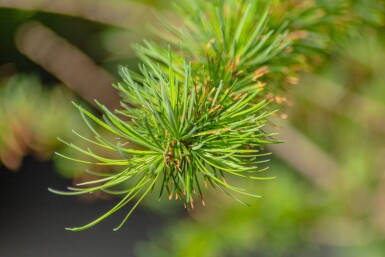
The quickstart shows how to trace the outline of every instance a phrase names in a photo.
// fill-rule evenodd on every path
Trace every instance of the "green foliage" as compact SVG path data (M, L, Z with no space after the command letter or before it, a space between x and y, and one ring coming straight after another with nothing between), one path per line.
M127 218L143 197L153 188L155 183L161 183L160 198L166 190L169 197L179 198L185 206L193 206L193 195L197 193L204 204L201 188L203 182L218 188L227 193L227 190L254 196L239 188L229 185L224 178L224 173L254 179L263 179L252 174L262 171L258 167L264 163L266 153L260 153L258 149L264 145L275 142L261 129L270 113L263 110L268 102L262 101L256 105L253 101L258 94L258 89L251 94L233 94L232 87L224 90L222 82L216 87L211 87L207 84L192 86L191 67L186 65L185 70L184 84L176 78L172 69L165 73L155 66L151 67L142 66L141 84L136 83L126 69L122 70L123 82L116 85L134 107L127 107L114 114L100 104L105 114L105 119L101 120L84 109L78 106L91 130L95 133L95 140L85 139L91 143L121 153L122 159L110 159L96 155L91 149L84 150L72 144L70 146L97 160L93 164L113 166L125 166L119 173L106 177L105 173L99 174L104 178L79 185L97 184L96 186L81 188L70 188L74 191L64 194L80 194L93 192L100 190L112 194L125 194L124 199L109 212L93 222L76 230L87 228L103 219L129 202L143 190L141 197L126 217ZM103 139L87 119L88 118L119 137L118 142L114 144ZM134 186L126 190L114 190L114 187L128 180L136 181ZM144 149L138 150L123 146L131 141ZM89 161L77 160L83 162Z
M192 213L189 217L169 222L161 232L149 231L150 241L142 243L137 249L137 256L149 257L154 256L208 256L212 257L229 256L322 256L326 255L335 257L356 256L378 257L383 255L385 248L384 240L385 230L384 213L385 207L384 196L385 182L383 172L385 166L384 147L385 88L383 84L385 76L382 68L385 63L385 43L382 31L378 29L377 33L367 32L366 36L352 38L345 42L345 47L335 52L335 58L327 63L317 74L308 74L303 76L293 95L296 105L291 109L290 116L291 125L304 134L320 149L328 153L329 157L338 164L338 168L331 173L335 177L327 190L323 190L313 184L311 180L306 180L294 169L289 168L287 164L275 159L271 165L273 175L277 175L278 179L259 185L259 193L264 197L256 204L247 209L219 199L215 195L208 195L207 199L216 199L215 203ZM309 171L311 175L312 167L325 166L315 155L311 155L312 165ZM300 155L308 150L294 145L296 154ZM242 187L251 188L256 185L249 181L242 181ZM323 176L330 176L326 169ZM309 94L309 84L313 88Z
M233 90L247 93L256 82L265 82L268 87L262 96L272 99L276 96L282 96L287 86L298 82L298 73L319 66L322 59L331 49L331 45L343 41L349 33L365 28L368 24L379 26L384 24L384 19L381 11L384 11L384 4L380 1L331 1L327 0L313 1L269 1L261 0L257 1L237 0L194 1L182 0L176 6L177 22L160 18L163 28L155 31L164 40L164 44L145 42L145 46L138 48L139 56L145 60L148 58L167 67L170 44L175 53L173 66L181 75L183 71L183 63L187 60L191 62L197 73L201 74L202 66L209 67L204 71L208 79L216 83L223 81L224 85L232 85L236 79L238 83Z
M120 72L124 81L116 85L123 97L121 110L111 111L99 103L105 117L101 120L78 105L85 121L94 134L94 138L81 137L88 143L120 154L120 158L107 158L88 148L83 148L73 144L67 144L93 161L67 157L72 160L96 165L120 167L118 171L112 174L89 172L102 178L80 184L66 192L52 191L64 194L76 194L93 193L100 190L106 193L124 195L123 199L107 213L89 224L72 230L83 230L99 222L134 199L139 198L117 229L121 226L144 197L159 183L159 198L167 191L169 198L178 198L186 208L193 205L195 194L204 202L201 189L203 183L210 184L235 198L231 191L247 195L254 195L230 184L224 179L225 175L233 175L251 179L261 179L255 174L263 170L265 160L264 145L277 142L263 128L272 112L280 104L285 102L285 85L298 83L298 73L313 66L321 56L329 51L330 39L326 27L340 18L333 10L343 11L345 6L326 1L298 3L299 2L230 0L226 1L203 1L181 1L176 9L180 20L178 24L162 21L165 30L160 33L165 42L161 44L147 42L135 49L142 62L139 74L124 68ZM94 123L119 137L115 140L107 140L94 129ZM280 7L288 12L281 13ZM348 24L349 18L341 24ZM277 104L267 104L272 101Z
M182 25L163 21L166 32L160 34L168 46L172 45L179 57L177 70L181 70L181 65L185 59L192 63L198 74L204 73L204 76L215 84L221 81L227 86L232 85L236 79L235 92L248 92L252 90L258 79L270 71L283 72L286 62L281 62L288 54L283 52L290 45L291 41L288 37L287 23L282 23L279 28L270 27L267 8L258 6L256 1L215 1L211 2L201 1L182 1L178 6L177 12L182 20ZM167 47L157 46L148 42L143 50L145 55L160 63L167 61ZM203 65L208 69L202 69Z

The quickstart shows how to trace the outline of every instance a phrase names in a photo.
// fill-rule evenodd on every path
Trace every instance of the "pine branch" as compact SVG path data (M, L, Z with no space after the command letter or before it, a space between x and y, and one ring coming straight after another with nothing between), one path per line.
M124 167L121 171L112 176L87 183L87 187L69 188L74 191L62 194L77 194L90 193L100 190L110 193L119 194L114 188L123 184L128 180L136 182L135 186L121 194L127 195L108 214L121 208L144 189L146 195L156 182L161 184L160 199L167 190L168 197L179 199L187 207L194 208L194 195L197 195L204 205L201 184L210 184L226 192L231 191L250 196L255 196L229 184L223 177L227 174L252 179L263 179L254 174L260 172L266 155L258 150L264 145L276 142L261 129L271 112L264 110L267 104L265 100L255 104L254 100L261 91L255 90L251 93L233 94L234 85L226 90L221 82L217 87L193 83L190 65L185 65L185 73L182 81L177 79L171 65L168 72L163 71L157 66L150 67L142 65L142 84L135 82L126 68L121 70L123 81L116 86L135 107L117 110L115 114L101 105L106 117L102 120L77 105L88 125L91 121L108 130L121 139L117 144L105 141L95 132L95 138L88 140L105 148L120 152L123 159L109 159L97 155L90 149L82 149L72 144L67 145L96 160L93 164ZM123 147L124 142L134 142L145 150L139 150ZM72 230L82 230L104 219L107 215L103 215L101 218L85 226ZM119 117L127 117L126 121ZM57 193L61 192L50 190Z
M111 111L99 104L104 113L102 120L77 105L86 123L94 133L94 138L86 138L86 142L120 153L121 159L107 158L94 153L91 149L84 149L69 143L67 144L75 150L95 160L91 161L65 157L71 160L109 166L117 166L121 170L110 176L101 173L99 179L81 184L67 192L51 191L71 195L76 194L93 193L100 190L111 194L124 195L123 199L113 208L101 217L84 226L70 229L76 231L86 229L101 221L133 200L138 198L119 228L143 199L158 184L160 188L159 199L165 194L170 198L179 199L186 208L193 208L197 196L204 205L202 186L210 184L243 203L233 193L256 196L228 183L225 176L238 176L248 179L265 179L256 175L265 168L266 153L262 151L265 145L275 143L271 135L264 132L263 127L278 105L269 102L283 103L286 85L297 83L298 72L309 69L313 64L308 61L326 51L330 42L323 29L333 15L329 13L319 14L332 4L322 0L319 5L294 1L282 2L236 0L220 1L180 1L177 9L182 21L178 26L163 20L166 31L160 35L166 43L162 45L147 42L135 49L141 61L140 74L121 67L122 82L115 85L123 97L120 110ZM112 142L102 138L94 128L94 123L119 137L118 142ZM287 11L283 15L278 6ZM135 143L139 148L128 146ZM132 185L127 189L127 183Z

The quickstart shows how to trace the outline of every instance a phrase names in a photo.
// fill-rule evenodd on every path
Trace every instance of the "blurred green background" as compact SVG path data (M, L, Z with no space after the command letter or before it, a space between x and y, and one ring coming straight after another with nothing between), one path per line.
M119 97L110 85L118 80L117 65L126 65L135 70L138 63L131 46L154 37L150 27L156 25L155 12L172 17L169 1L100 1L0 0L0 157L2 166L0 172L0 256L42 256L184 256L230 257L235 256L349 256L385 257L385 45L383 16L381 26L358 28L334 45L325 62L310 73L302 74L300 82L288 92L287 118L274 121L274 128L287 143L271 147L272 157L269 173L277 179L259 182L238 182L261 195L261 199L247 199L251 207L240 205L215 190L208 193L205 206L186 213L174 202L159 202L151 197L131 218L123 232L113 234L110 224L84 232L83 236L69 232L60 232L62 228L97 216L114 203L114 199L98 194L97 200L88 198L64 200L47 192L46 187L65 185L87 179L82 170L88 168L53 156L53 151L69 151L56 137L74 142L78 138L71 132L72 128L84 134L89 133L70 101L82 102L92 110L94 97L112 108L118 106ZM59 208L76 208L73 212Z

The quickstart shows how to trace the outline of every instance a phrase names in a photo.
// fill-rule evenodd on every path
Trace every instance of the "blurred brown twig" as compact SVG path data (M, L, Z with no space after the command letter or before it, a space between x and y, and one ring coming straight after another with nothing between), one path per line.
M19 50L29 58L40 65L45 69L53 74L65 84L89 102L95 105L94 98L112 109L118 107L120 99L115 89L110 85L115 79L102 68L96 65L90 58L77 48L40 23L36 22L28 22L20 27L17 32L16 39L16 44Z
M116 0L112 1L94 0L70 0L64 1L42 0L0 0L0 7L21 9L22 10L42 11L80 17L90 20L119 27L128 27L134 30L140 24L145 23L154 18L149 9L149 7L141 4L128 1Z
M326 190L332 188L336 181L336 174L340 168L338 162L334 158L324 151L309 139L305 137L302 133L298 131L287 122L280 121L280 123L284 123L283 128L279 132L279 137L284 138L285 144L269 145L269 148L275 155L294 168L306 178L321 189Z

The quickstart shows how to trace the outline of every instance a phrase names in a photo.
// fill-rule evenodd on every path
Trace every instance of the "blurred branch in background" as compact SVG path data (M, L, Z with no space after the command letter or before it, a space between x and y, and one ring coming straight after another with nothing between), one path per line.
M373 206L374 218L374 222L378 227L381 231L384 236L385 236L385 147L379 155L380 173L380 182L377 190L375 195L374 196Z
M315 105L328 111L350 119L357 124L367 129L376 133L385 134L385 104L377 101L375 99L350 91L345 88L340 86L331 80L321 76L307 74L303 79L305 84L310 82L314 85L313 90L314 94L310 94L303 88L299 88L303 90L297 90L297 94L302 98L306 99ZM314 95L318 95L315 99Z
M87 56L77 48L64 39L60 37L48 28L37 22L30 22L23 25L18 29L16 37L16 44L19 50L32 60L57 77L65 84L89 102L95 106L94 99L96 99L112 109L119 105L119 98L116 90L110 85L115 79L102 68L98 66Z
M0 0L0 7L13 8L23 10L51 12L54 13L80 17L94 21L119 27L128 27L134 29L140 27L140 25L149 21L154 18L149 9L149 7L142 4L129 1L121 0L106 1L100 0L72 0L68 1L36 0Z
M41 159L52 158L53 151L65 147L56 137L66 140L73 135L70 128L74 128L78 132L83 131L79 127L82 123L76 109L70 103L75 97L63 97L55 85L52 93L45 90L38 78L34 76L12 75L25 70L25 64L32 66L35 72L40 74L44 82L50 81L51 74L87 101L94 105L95 99L112 109L119 106L120 97L111 85L116 79L104 69L106 55L110 53L121 62L136 62L130 51L130 45L142 38L146 30L142 29L152 20L151 6L123 0L109 1L52 1L48 0L14 1L0 0L1 20L10 21L7 28L3 22L1 33L1 47L6 46L0 57L5 56L4 63L0 62L0 77L3 87L1 99L0 115L2 122L0 129L0 159L7 168L17 170L20 166L24 157L31 154ZM56 168L66 177L71 177L79 171L90 168L86 165L72 165L60 159L55 161ZM15 56L9 57L6 55L15 55L20 52L31 61ZM43 12L73 16L47 15ZM32 61L49 73L42 72ZM76 29L76 33L68 34L68 30ZM32 95L29 101L25 94ZM85 179L83 175L76 180ZM89 20L94 22L81 21L81 19ZM92 43L99 40L100 44ZM101 149L94 149L97 153ZM81 145L84 142L75 142Z
M62 86L57 86L49 90L43 87L38 78L34 76L20 75L15 75L13 77L0 81L0 116L1 120L0 129L0 160L6 167L12 170L16 170L20 167L23 157L32 153L36 157L40 159L47 159L51 157L54 150L62 145L56 138L59 136L64 139L72 137L71 129L83 130L80 125L81 120L77 111L68 103L76 97Z
M340 168L336 160L304 135L293 127L287 122L280 121L282 128L279 132L279 136L284 139L285 143L276 145L269 145L268 147L274 154L276 156L291 166L310 181L321 189L328 191L334 186L337 173Z
M91 174L85 173L84 170L93 170L98 169L99 172L113 171L108 167L96 167L90 163L75 163L66 161L62 158L53 158L54 151L68 152L72 148L63 142L70 140L79 146L86 144L83 140L76 135L90 136L91 132L88 128L84 127L78 110L69 103L72 101L80 102L67 88L62 85L55 85L47 89L36 76L18 74L0 81L0 118L2 122L0 124L0 163L9 169L15 171L21 167L23 160L25 156L31 155L40 160L54 159L54 164L57 170L63 177L73 179L74 183L95 177ZM109 151L100 147L95 146L91 149L96 153L103 152L103 154L112 158L116 157ZM104 193L96 193L82 198L89 200L97 198L106 198ZM109 133L99 131L104 137L113 139Z

